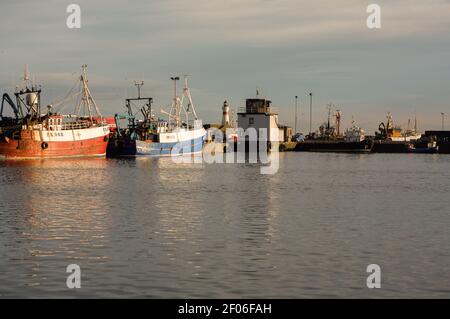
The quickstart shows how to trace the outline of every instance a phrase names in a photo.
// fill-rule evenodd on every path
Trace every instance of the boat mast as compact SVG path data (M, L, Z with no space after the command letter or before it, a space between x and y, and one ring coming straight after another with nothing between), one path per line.
M199 120L198 119L193 101L191 95L190 90L188 86L188 77L189 76L185 75L185 80L184 95L188 97L189 103L187 108L186 110L188 113L191 107L192 111L195 120Z
M172 119L175 123L175 127L179 128L183 122L189 129L189 114L192 109L192 112L196 121L198 119L188 84L188 78L189 77L185 76L185 85L183 89L183 94L181 98L177 95L177 81L181 79L177 76L178 77L171 77L171 79L174 83L174 96L170 111L171 112L166 112L162 110L162 113L167 114L169 118L169 126L171 126ZM189 102L186 107L183 105L185 96ZM181 114L183 110L185 117L184 122L182 121Z
M82 67L82 73L80 77L81 87L82 96L79 104L76 110L77 115L80 116L81 108L83 111L83 115L89 114L88 115L91 121L94 113L102 118L101 113L96 103L91 94L89 87L88 88L87 71L86 73L87 66L85 63Z

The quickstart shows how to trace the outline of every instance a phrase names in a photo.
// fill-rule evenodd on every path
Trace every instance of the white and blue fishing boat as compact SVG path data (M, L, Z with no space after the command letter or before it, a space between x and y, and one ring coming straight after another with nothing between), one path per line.
M206 132L202 125L202 121L198 118L188 85L188 80L185 76L185 85L181 97L177 95L177 81L181 78L177 77L172 77L174 84L174 97L168 111L161 109L161 113L167 117L167 119L156 117L153 113L152 106L153 98L140 98L140 88L144 83L135 83L138 88L138 98L126 99L127 114L115 114L115 121L117 127L110 140L107 154L112 157L117 156L176 156L202 153ZM134 107L138 109L143 116L143 119L138 119ZM128 125L122 129L121 120L128 120ZM142 103L142 100L146 102L144 106L137 108L136 103Z

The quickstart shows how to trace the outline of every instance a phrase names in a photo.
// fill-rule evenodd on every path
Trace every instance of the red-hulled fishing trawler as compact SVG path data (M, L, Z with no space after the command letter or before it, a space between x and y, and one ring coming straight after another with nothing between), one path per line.
M48 104L46 114L41 112L41 88L32 83L25 71L23 88L19 89L14 93L16 100L15 103L7 93L3 95L0 113L0 159L9 160L84 157L101 157L105 156L110 131L110 127L101 115L96 103L91 95L86 75L86 65L82 65L82 73L77 84L78 90L74 92L75 86L65 99L58 104L64 105L68 99L77 99L75 114L64 115L54 111L54 106ZM11 116L4 115L4 107L6 102L11 108L12 112Z

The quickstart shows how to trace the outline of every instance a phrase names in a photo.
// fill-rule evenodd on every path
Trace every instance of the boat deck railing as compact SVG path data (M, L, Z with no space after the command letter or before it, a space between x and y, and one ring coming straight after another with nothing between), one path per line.
M83 122L64 123L61 126L61 130L71 130L84 129L88 128L92 126L92 123L83 121Z
M257 114L260 113L258 108L256 107L252 107L248 108L245 106L242 106L238 107L238 113ZM266 108L262 111L261 112L269 115L276 114L274 115L279 114L279 109L280 108L271 106Z

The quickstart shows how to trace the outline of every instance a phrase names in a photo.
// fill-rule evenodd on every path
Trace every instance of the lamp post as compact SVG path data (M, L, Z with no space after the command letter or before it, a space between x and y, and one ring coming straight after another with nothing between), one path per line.
M171 77L171 79L174 83L174 94L173 107L175 111L176 116L174 117L176 122L176 126L179 127L180 125L180 114L181 110L177 95L177 81L181 80L179 79L181 78L177 76L175 77ZM169 116L169 127L171 123L171 116Z
M297 125L298 115L297 117L298 111L298 96L295 96L295 119L294 134L298 133L297 132Z
M311 92L309 93L310 99L310 123L309 134L311 137L312 131L312 101L313 93Z
M174 98L176 101L177 97L177 81L180 80L180 77L176 76L177 77L171 77L171 79L174 83Z
M445 113L442 112L441 114L442 118L442 130L444 130L445 126L444 124L446 123L444 123L445 119Z

